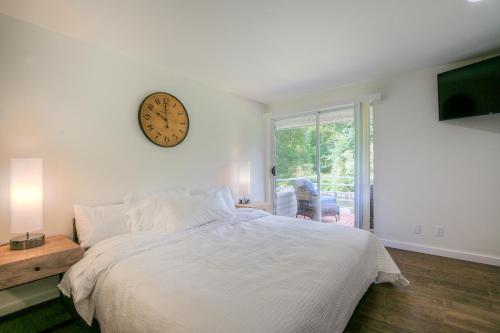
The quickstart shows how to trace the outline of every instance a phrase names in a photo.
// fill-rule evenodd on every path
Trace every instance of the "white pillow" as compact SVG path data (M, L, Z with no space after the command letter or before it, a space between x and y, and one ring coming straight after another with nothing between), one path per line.
M191 191L192 196L193 195L211 195L217 193L215 192L220 192L224 201L226 205L229 210L234 212L236 210L235 203L230 190L227 186L223 186L221 187L217 187L205 190L195 190Z
M139 205L143 204L143 201L149 198L161 195L174 196L186 196L190 195L190 190L183 188L178 188L174 189L148 193L140 193L130 194L126 195L123 199L124 204L129 208L133 208Z
M127 219L125 213L125 204L118 204L116 205L112 205L92 207L77 205L74 206L75 223L78 237L80 244L83 248L88 248L100 241L113 236L128 233L129 229L127 223Z
M187 196L189 195L189 190L182 188L173 189L147 194L144 193L140 194L131 194L127 195L122 199L126 207L125 214L127 218L127 223L131 232L146 230L161 229L160 223L165 219L156 212L162 212L161 210L157 210L156 207L162 204L161 198Z
M229 220L235 218L235 213L227 207L221 192L218 191L213 194L206 194L194 195L182 198L170 198L164 207L167 211L166 227L166 231L170 233L187 229L192 227L202 225L217 220Z
M169 198L185 197L189 197L189 191L183 189L181 190L174 190L150 194L141 194L127 195L124 199L126 210L127 223L131 232L150 230L164 230L162 226L165 222L168 213L165 206Z
M127 209L127 213L129 220L129 224L131 232L142 231L156 231L172 233L192 227L204 224L218 219L225 220L234 218L234 212L228 209L225 203L221 193L217 191L213 194L203 194L187 196L162 193L148 196L143 199L136 201Z

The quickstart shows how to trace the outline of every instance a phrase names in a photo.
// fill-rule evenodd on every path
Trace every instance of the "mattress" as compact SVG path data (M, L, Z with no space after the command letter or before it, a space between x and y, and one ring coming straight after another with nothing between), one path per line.
M388 253L375 236L369 232L348 227L274 216L251 210L239 210L237 218L230 221L218 221L173 234L142 232L120 235L100 242L87 251L84 258L65 274L59 286L64 294L73 297L77 311L88 324L97 317L103 333L124 332L342 332L357 304L371 283L389 282L406 285L406 281Z

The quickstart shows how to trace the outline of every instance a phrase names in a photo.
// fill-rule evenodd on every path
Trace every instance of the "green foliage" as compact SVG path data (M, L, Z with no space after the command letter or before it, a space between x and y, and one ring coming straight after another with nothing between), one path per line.
M296 128L279 130L276 133L276 164L277 178L285 178L309 176L316 172L316 150L315 146L316 138L316 134L313 127Z
M320 142L320 170L322 177L322 191L354 192L352 181L354 174L354 128L352 122L322 123L319 128ZM315 125L294 128L276 130L276 175L278 179L301 177L311 177L314 182L316 173L316 130ZM279 185L291 185L291 182L283 182Z

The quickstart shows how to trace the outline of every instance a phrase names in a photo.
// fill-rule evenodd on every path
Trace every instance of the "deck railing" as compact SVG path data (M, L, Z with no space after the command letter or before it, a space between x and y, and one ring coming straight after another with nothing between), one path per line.
M339 199L349 200L353 200L355 192L354 191L355 184L354 183L354 177L350 176L342 176L326 175L322 175L321 178L321 193L328 194L336 194ZM307 176L287 178L276 178L276 191L279 192L292 189L293 191L293 181L300 180L310 180L314 185L317 189L317 176ZM325 186L327 188L336 187L340 187L349 189L348 191L342 190L324 190Z

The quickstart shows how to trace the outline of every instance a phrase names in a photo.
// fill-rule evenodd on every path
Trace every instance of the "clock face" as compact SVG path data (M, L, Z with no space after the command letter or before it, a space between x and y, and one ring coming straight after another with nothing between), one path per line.
M170 94L162 92L157 92L146 97L142 103L139 110L139 122L142 130L148 139L157 145L164 147L172 147L181 143L185 138L189 130L189 118L186 110L183 104L174 96Z

